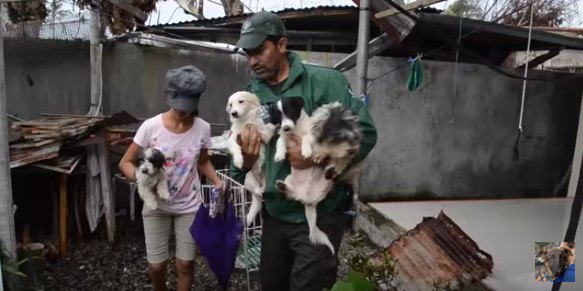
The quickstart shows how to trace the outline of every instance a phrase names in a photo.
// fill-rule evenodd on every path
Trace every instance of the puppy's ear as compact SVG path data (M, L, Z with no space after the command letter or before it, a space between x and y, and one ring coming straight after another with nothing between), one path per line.
M229 113L232 105L231 101L229 100L225 109L226 112Z
M298 96L299 97L286 97L287 103L286 105L296 108L303 108L305 104L303 98Z
M164 155L161 151L156 150L151 158L151 163L157 168L162 168L166 160L165 156Z
M268 109L269 119L269 123L276 125L280 125L282 121L282 112L279 110L277 102L269 104Z
M145 156L144 149L143 149L139 151L137 156L136 161L137 165L138 165L142 164L145 158Z
M283 113L287 118L292 119L294 123L300 118L301 114L304 104L304 100L300 97L286 97L281 100Z

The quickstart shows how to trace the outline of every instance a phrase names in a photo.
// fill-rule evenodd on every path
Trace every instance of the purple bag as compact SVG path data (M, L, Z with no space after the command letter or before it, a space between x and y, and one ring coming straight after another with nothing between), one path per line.
M224 213L213 218L209 214L209 207L201 205L198 211L194 221L190 228L190 232L202 255L206 260L210 268L215 274L220 285L224 288L226 288L230 277L233 272L238 249L240 244L243 228L242 223L237 220L232 202L226 202Z

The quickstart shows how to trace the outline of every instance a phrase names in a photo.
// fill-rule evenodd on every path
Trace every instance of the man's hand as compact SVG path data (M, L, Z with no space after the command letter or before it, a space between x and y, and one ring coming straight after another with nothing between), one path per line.
M251 169L257 160L259 156L259 152L261 147L261 142L260 135L255 126L248 124L239 136L237 136L237 142L241 148L243 157L244 158L243 167L245 169Z
M287 144L288 145L287 150L287 156L291 166L296 169L302 170L313 167L318 165L310 159L304 159L301 152L301 142L302 144L301 138L295 135L289 135L289 140Z

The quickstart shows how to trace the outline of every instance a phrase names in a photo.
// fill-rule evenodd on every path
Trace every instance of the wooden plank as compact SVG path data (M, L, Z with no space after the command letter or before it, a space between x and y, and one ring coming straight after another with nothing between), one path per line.
M122 9L138 18L144 21L147 20L148 15L144 12L137 8L127 3L122 0L106 0L119 8Z
M40 147L56 142L56 140L52 139L47 139L49 140L45 140L33 143L34 142L29 142L17 143L9 146L10 149L26 149Z
M413 2L401 6L408 11L413 10L419 7L427 6L445 1L446 0L420 0ZM395 8L391 8L377 13L375 14L375 18L381 18L390 16L395 14L399 12Z
M79 187L79 178L77 177L73 177L74 181L75 181L73 190L74 200L74 210L77 229L79 236L83 237L83 229L81 223L79 208L79 194L80 196Z
M42 139L46 139L63 137L63 135L62 134L57 132L57 133L38 134L31 135L27 135L23 136L24 139L31 140L36 140L40 141Z
M60 178L59 211L59 237L60 245L59 243L60 251L61 255L65 255L67 250L67 190L67 175L61 174Z
M109 162L109 155L108 146L105 140L103 130L99 135L99 139L100 141L97 146L100 171L100 177L102 193L103 197L103 201L105 208L105 213L107 229L108 241L113 242L115 234L115 199L113 191L112 193L111 183L112 179L111 178Z
M59 164L57 165L50 165L39 163L33 164L32 166L64 174L68 175L72 174L82 159L81 160L81 156L75 158L70 164L64 165ZM67 163L69 162L68 160Z
M80 121L80 119L78 118L55 118L51 119L41 119L28 121L18 122L13 122L14 125L23 126L29 126L50 127L56 127L57 129L61 127L75 123Z
M30 152L21 153L13 155L11 153L10 160L11 158L10 165L10 169L14 168L43 160L54 158L58 156L58 152L60 148L60 145L56 145Z

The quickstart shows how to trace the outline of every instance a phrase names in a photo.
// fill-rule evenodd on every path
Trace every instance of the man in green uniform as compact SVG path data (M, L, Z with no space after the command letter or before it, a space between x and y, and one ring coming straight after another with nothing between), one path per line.
M267 185L264 195L262 244L260 270L260 279L263 290L271 291L294 290L320 290L331 287L336 281L338 262L337 256L345 227L345 220L343 214L351 200L348 194L348 186L339 184L318 206L318 227L328 235L336 251L336 255L332 255L329 249L323 245L313 245L308 238L308 232L303 204L290 200L276 190L275 181L286 177L290 172L290 167L301 169L316 166L312 161L304 159L301 154L299 136L294 145L288 148L287 159L278 163L274 161L276 138L272 139L266 147L266 161L264 167ZM303 64L297 54L287 51L287 41L284 24L278 16L269 12L259 12L250 17L243 25L237 46L245 51L255 76L247 87L247 91L255 93L264 105L272 103L286 97L301 96L305 102L305 110L309 114L322 105L334 102L341 102L346 107L354 109L359 115L362 138L359 152L352 164L362 161L376 144L376 130L363 102L352 93L348 82L344 75L332 69ZM260 141L256 128L248 127L238 139L244 156L244 165L241 170L231 165L231 171L234 178L241 182L258 157Z

